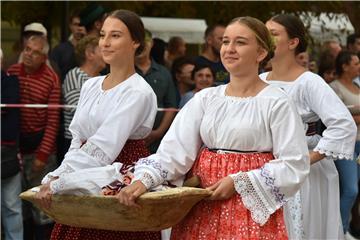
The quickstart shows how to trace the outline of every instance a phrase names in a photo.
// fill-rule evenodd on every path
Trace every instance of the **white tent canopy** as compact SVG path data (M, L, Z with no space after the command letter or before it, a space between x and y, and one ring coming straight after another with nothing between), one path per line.
M327 40L338 39L342 45L346 45L346 37L350 34L354 32L354 28L346 14L341 14L329 13L329 17L326 13L321 13L319 17L317 17L312 13L307 13L308 17L304 14L300 16L305 25L310 26L309 31L311 36L320 42L326 41Z
M179 36L183 38L187 43L198 44L204 42L204 33L207 27L205 20L201 19L191 19L169 18L145 17L141 17L145 27L147 29L152 33L153 37L159 38L167 42L171 37L175 36Z

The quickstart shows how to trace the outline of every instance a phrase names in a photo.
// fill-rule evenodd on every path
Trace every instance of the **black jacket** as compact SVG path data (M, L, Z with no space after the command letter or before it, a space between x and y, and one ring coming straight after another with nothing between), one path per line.
M4 179L12 176L18 173L20 169L19 162L17 158L19 135L20 126L19 123L20 117L20 113L19 108L1 108L1 178ZM16 76L11 76L7 74L3 71L1 71L1 104L12 104L19 103L19 84L18 80Z

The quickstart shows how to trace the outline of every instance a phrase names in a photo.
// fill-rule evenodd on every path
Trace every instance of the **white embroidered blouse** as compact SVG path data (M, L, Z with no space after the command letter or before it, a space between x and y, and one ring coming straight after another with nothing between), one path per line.
M180 111L162 141L156 154L139 160L135 167L135 180L141 180L148 189L155 187L167 180L179 186L185 175L191 168L203 144L210 148L238 150L245 151L272 152L276 158L261 168L244 173L240 172L230 176L234 179L236 191L240 194L245 205L251 212L253 220L261 224L265 224L271 214L281 207L289 197L294 195L309 172L309 160L304 131L304 127L294 105L282 90L272 86L267 86L254 97L244 98L225 96L226 85L205 89L196 94Z
M156 96L151 87L141 76L136 73L127 79L109 90L103 90L102 86L105 76L96 77L86 81L82 87L79 102L73 119L69 128L73 138L69 150L65 156L61 165L54 171L47 174L42 181L42 185L48 182L55 177L59 177L58 179L51 182L50 187L54 194L74 187L73 185L82 180L86 181L84 188L91 188L91 183L97 180L89 178L89 169L103 167L104 172L108 171L108 175L114 178L107 181L115 180L117 171L122 166L110 167L105 166L112 164L119 154L128 139L143 139L151 132L157 110L157 103ZM97 184L107 185L108 182L101 182Z
M349 111L341 100L326 82L320 76L309 71L302 73L295 81L288 82L286 81L268 81L266 80L268 73L264 73L260 75L260 78L274 86L282 88L293 100L302 119L307 128L307 123L318 121L320 119L325 125L327 127L322 136L316 135L317 140L315 142L313 137L308 137L309 148L326 155L330 159L334 160L339 159L347 159L351 160L353 156L357 128Z

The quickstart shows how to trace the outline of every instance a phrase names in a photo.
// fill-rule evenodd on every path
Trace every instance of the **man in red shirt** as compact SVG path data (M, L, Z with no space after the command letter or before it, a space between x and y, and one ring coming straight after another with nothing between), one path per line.
M28 188L39 185L46 173L56 168L55 146L57 133L59 124L59 108L20 108L20 152L22 153L24 166L25 178ZM49 50L49 46L46 37L42 36L32 36L25 43L23 63L12 65L8 70L9 73L18 77L20 90L20 104L60 104L60 85L58 77L54 71L46 65L47 55ZM51 222L39 212L33 216L35 222L38 226Z

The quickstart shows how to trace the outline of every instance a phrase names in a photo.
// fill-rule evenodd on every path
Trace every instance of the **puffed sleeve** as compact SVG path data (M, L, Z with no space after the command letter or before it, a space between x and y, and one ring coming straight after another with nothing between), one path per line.
M135 166L135 176L133 181L138 180L142 181L148 190L161 184L166 180L170 181L179 186L183 180L184 175L189 171L196 158L202 143L200 135L200 126L204 112L203 106L202 93L200 92L193 97L181 110L177 115L168 131L162 140L160 145L156 153L146 158L140 159Z
M47 179L50 177L56 177L82 169L106 166L112 163L116 158L131 135L140 128L144 131L146 131L145 136L151 131L157 110L156 103L156 96L152 91L146 92L134 89L124 92L121 101L115 102L118 106L109 114L93 136L89 137L81 147L75 146L67 153L60 167L47 175ZM72 133L76 133L76 128L72 128ZM45 183L45 177L42 183ZM76 125L76 123L72 123L72 125Z
M86 85L82 85L84 86L81 88L79 101L76 108L74 116L71 123L69 127L69 131L71 132L72 136L71 144L67 153L65 154L63 162L65 161L69 152L75 151L80 148L81 144L85 140L83 136L82 138L81 132L78 127L77 120L79 112L80 112L79 109L81 109L83 105L83 100L86 94L87 94L87 90ZM72 171L72 169L68 167L68 165L64 163L59 166L55 171L51 172L50 172L43 178L41 183L44 184L48 183L50 181L55 177L59 176L64 173L68 173Z
M82 108L84 104L84 99L87 97L85 97L88 93L87 85L85 83L81 88L79 100L75 111L74 116L70 124L69 129L72 135L72 139L71 144L69 148L68 152L70 152L75 149L79 149L85 139L81 134L78 123L79 113L80 111L78 110Z
M293 103L286 98L281 99L272 107L269 122L272 138L274 159L267 163L263 167L247 172L241 172L230 175L233 178L236 191L240 194L245 207L250 210L251 214L253 220L261 225L265 225L271 214L284 205L288 199L294 195L298 191L309 172L310 166L309 155L304 132L304 127Z
M314 149L314 151L324 154L331 159L347 159L351 160L353 157L354 148L355 144L357 129L356 125L349 111L341 100L336 94L320 76L313 74L313 79L309 80L306 85L305 99L313 112L316 113L327 128L323 131L322 137Z

